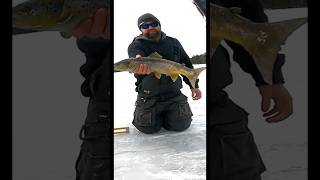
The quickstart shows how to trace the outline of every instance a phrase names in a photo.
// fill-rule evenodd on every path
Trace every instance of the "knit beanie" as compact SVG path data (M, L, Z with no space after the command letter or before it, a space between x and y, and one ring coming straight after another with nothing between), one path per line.
M160 21L153 15L149 13L148 13L141 15L138 19L138 26L140 30L140 25L144 23L145 22L146 22L150 21L159 23L160 27L161 26Z

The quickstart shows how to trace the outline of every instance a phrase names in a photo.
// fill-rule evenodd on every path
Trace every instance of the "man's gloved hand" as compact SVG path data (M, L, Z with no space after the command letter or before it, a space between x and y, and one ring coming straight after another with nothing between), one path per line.
M150 67L145 64L139 64L141 65L137 67L133 72L135 74L150 74L151 72L151 71ZM141 55L137 54L135 58L137 60L141 60Z
M202 95L200 89L196 88L192 88L194 89L191 89L192 94L191 95L193 99L193 100L197 100L201 99Z
M110 39L110 10L108 9L100 8L102 9L98 9L94 17L90 17L85 20L76 27L71 33L75 38L80 39L84 37L95 39L99 38Z
M264 112L263 117L267 117L266 121L270 123L275 122L279 122L285 119L291 115L293 111L292 98L290 94L284 86L280 84L275 84L271 85L263 85L258 87L261 95L262 96L261 109ZM274 105L272 109L270 111L271 101L272 99L274 101Z

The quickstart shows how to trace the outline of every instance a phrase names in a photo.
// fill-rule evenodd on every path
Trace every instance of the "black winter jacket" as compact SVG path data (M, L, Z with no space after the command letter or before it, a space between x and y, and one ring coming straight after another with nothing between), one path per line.
M92 98L93 100L106 102L111 100L111 88L113 88L112 84L113 62L111 55L112 55L112 50L110 41L102 39L97 39L93 40L89 39L78 39L77 44L78 48L85 54L86 58L86 62L80 68L80 73L85 79L81 86L81 92L83 96Z
M161 32L161 39L158 41L154 41L147 38L142 35L136 36L130 45L129 45L128 49L128 53L129 57L135 57L138 53L143 57L148 56L152 53L156 52L161 55L164 59L171 60L183 64L189 68L193 68L192 64L189 57L178 40L172 37L167 36L164 32ZM155 76L151 74L149 75L135 75L137 80L135 84L136 84L136 91L142 93L146 93L152 95L167 94L165 93L178 92L182 87L182 82L180 77L174 82L167 76L161 76L160 80L155 77ZM188 79L184 76L182 76L185 83L189 85L190 89L192 87ZM198 79L196 83L196 88L198 88Z

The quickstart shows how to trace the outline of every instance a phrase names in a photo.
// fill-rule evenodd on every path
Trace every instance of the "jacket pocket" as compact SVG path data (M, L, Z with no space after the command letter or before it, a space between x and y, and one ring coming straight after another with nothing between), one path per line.
M136 107L134 113L134 118L133 123L136 125L140 126L149 127L155 125L155 119L156 113L155 109L156 99L150 99L142 98L138 98L135 103Z

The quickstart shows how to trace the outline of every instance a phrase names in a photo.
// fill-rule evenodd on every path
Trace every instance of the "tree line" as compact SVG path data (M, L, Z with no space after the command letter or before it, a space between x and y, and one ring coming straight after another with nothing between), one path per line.
M206 64L206 53L202 53L204 54L196 55L195 55L190 58L193 65L194 64Z

